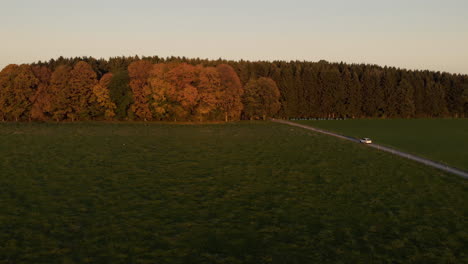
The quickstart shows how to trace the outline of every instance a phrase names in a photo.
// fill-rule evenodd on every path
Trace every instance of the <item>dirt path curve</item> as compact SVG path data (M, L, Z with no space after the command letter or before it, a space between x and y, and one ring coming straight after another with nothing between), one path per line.
M468 172L452 167L424 158L384 146L376 144L368 144L367 146L383 151L391 153L395 155L415 161L453 174L457 175L466 179L468 179ZM359 139L351 137L340 135L335 133L320 129L309 126L296 123L284 120L274 119L270 120L274 122L288 125L302 128L324 134L347 140L358 143L360 143Z

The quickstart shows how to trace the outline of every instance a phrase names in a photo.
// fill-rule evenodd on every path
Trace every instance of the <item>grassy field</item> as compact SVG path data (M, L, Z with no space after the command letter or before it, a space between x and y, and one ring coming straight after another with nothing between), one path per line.
M266 122L246 122L221 125L107 124L98 123L80 124L0 124L0 263L214 263L467 263L468 227L468 186L466 180L356 144L285 125Z
M349 136L360 138L365 137L369 137L373 139L375 143L390 146L440 162L454 166L468 171L468 119L390 119L386 120L370 119L363 119L359 120L336 120L314 121L296 121L300 123L325 129Z

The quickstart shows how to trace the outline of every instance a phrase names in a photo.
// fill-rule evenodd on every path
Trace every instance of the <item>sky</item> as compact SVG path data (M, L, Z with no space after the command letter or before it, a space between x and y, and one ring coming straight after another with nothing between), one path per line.
M114 56L184 56L193 58L263 60L298 60L377 64L410 69L442 71L468 74L468 0L320 0L281 0L238 0L234 1L212 0L131 0L72 0L0 0L0 68L12 63L19 64L60 57L91 56L98 58L106 58Z

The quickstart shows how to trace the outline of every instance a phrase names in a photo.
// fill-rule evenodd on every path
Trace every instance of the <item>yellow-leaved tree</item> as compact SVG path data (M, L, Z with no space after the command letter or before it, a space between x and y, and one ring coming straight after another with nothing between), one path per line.
M103 116L105 119L110 120L115 116L115 111L116 107L115 103L111 100L110 96L109 85L112 79L113 75L112 73L108 73L103 75L97 84L93 88L93 96L92 100L96 107L95 106L97 116Z

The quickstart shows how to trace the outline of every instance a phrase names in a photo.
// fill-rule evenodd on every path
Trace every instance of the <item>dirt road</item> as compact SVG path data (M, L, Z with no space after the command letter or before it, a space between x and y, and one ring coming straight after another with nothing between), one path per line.
M434 161L411 154L400 151L395 149L380 145L376 144L367 144L368 147L370 147L394 154L395 155L415 161L453 174L457 175L466 179L468 179L468 172L463 171L459 169L442 164ZM284 120L275 119L271 119L271 121L288 125L302 128L324 134L347 140L358 143L360 143L359 139L351 137L340 135L335 133L320 129L309 126L296 123Z

